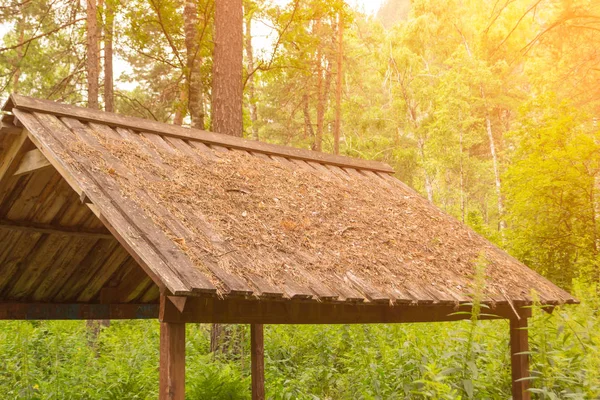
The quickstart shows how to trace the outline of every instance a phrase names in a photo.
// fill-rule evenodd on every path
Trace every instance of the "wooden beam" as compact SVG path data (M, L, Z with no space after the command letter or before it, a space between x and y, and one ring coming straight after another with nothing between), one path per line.
M57 304L35 303L0 303L0 320L83 320L106 319L154 319L158 318L159 312L159 304Z
M264 372L264 328L262 324L251 324L251 368L252 390L252 400L265 400Z
M0 121L0 134L13 135L17 135L21 133L22 129L22 128L18 127L13 124L7 123L9 122Z
M443 304L417 305L394 305L366 303L326 302L294 300L285 299L281 300L230 298L220 299L216 297L189 297L183 312L179 312L171 302L166 302L161 314L164 321L193 323L289 324L348 324L437 322L470 319L470 306L464 305L459 308L453 305ZM486 310L486 314L480 319L505 319L514 318L514 311L507 305L498 305L494 310ZM456 311L467 311L465 315Z
M527 318L517 319L513 317L510 321L510 346L511 356L512 378L512 396L513 400L530 400L531 397L528 391L529 387L529 359L529 354L523 354L529 352L528 338Z
M22 131L18 136L15 136L11 143L4 151L0 152L0 186L6 177L12 176L12 172L16 170L18 165L17 163L21 158L27 149L28 144L32 145L27 139L28 137L27 132Z
M165 316L177 315L181 313L176 308L173 302L165 294L161 294L160 299L160 309L159 313L160 327L160 357L159 380L159 400L185 400L185 323L164 321Z
M12 107L23 111L48 113L57 116L73 117L81 121L95 122L114 127L130 128L138 132L145 132L158 134L164 136L197 141L207 144L230 148L252 151L265 154L281 156L287 158L312 161L326 164L387 173L394 173L393 169L385 163L328 154L301 149L255 141L207 131L185 128L176 125L168 124L86 108L77 107L65 104L13 94L7 106L11 108L4 111L13 111Z
M60 226L49 224L43 224L27 221L13 221L4 219L0 219L0 228L18 231L29 232L34 232L38 233L80 237L87 237L95 239L114 239L114 238L107 229L94 229Z
M129 229L122 226L129 223L128 216L123 214L98 188L96 184L89 181L94 179L90 174L75 169L65 161L63 155L67 151L62 143L53 136L51 127L46 127L31 114L14 109L15 116L28 125L26 129L30 139L52 164L76 193L80 196L84 193L88 194L95 205L102 209L102 212L95 213L105 226L146 272L159 288L166 288L175 294L188 293L190 289L177 274L166 267L164 261L157 259L158 255L149 246L146 239L129 225ZM120 226L117 230L114 225Z
M47 159L38 149L34 149L29 151L24 154L16 171L13 175L18 176L34 172L39 170L48 168L52 167L51 163Z
M185 323L180 323L160 322L160 339L159 400L185 400Z

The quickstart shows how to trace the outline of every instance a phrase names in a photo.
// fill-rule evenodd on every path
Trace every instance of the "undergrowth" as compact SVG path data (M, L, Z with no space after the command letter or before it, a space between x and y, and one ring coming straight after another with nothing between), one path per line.
M274 399L510 399L510 363L507 321L485 321L475 318L471 321L429 324L303 326L267 326L265 341L266 386L268 397ZM114 321L109 328L102 328L94 347L90 346L85 322L1 322L0 330L0 399L157 399L159 324L154 321ZM577 287L576 294L583 304L556 308L551 315L535 306L529 330L532 359L532 380L534 397L542 399L600 399L600 320L597 316L599 301L594 288ZM190 324L187 329L187 399L250 399L249 334L241 329L231 330L245 350L216 355L209 353L209 332L207 326ZM480 313L494 312L483 308Z

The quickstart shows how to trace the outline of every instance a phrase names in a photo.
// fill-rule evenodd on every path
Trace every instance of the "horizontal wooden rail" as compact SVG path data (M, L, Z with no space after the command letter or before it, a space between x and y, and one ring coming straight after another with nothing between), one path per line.
M159 310L159 304L51 304L41 303L37 304L27 303L0 303L0 320L84 320L107 319L151 319L158 318Z
M310 301L270 300L254 300L229 298L223 299L203 297L188 298L184 311L180 312L171 302L165 302L161 311L161 320L170 322L201 323L284 324L352 324L440 322L470 319L470 306L463 305L459 308L453 305L400 305L329 303ZM483 309L481 319L504 319L515 318L515 311L507 304L499 304L493 309ZM518 307L519 313L525 318L531 314L531 309Z
M444 305L416 306L392 306L377 304L358 304L326 303L299 301L269 301L246 299L221 299L209 297L189 297L183 312L179 311L173 302L167 301L161 305L157 304L60 304L34 303L0 303L0 320L76 320L99 319L148 319L157 318L164 322L179 323L286 324L352 324L442 322L470 319L470 307L462 306L458 309L452 306ZM479 319L515 319L515 315L508 305L498 305L495 309L486 311ZM523 319L531 316L531 309L519 307L518 312Z
M249 140L232 136L200 130L186 128L175 125L153 121L85 108L12 94L3 111L11 111L13 107L21 111L48 113L57 116L76 118L81 121L101 123L113 127L129 128L138 132L147 132L187 140L198 141L208 144L278 156L333 165L387 173L394 173L393 169L385 163L328 154L313 151Z

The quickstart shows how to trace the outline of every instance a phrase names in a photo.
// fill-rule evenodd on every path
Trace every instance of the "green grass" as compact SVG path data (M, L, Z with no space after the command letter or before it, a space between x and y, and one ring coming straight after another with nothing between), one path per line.
M508 321L465 322L452 323L380 325L288 326L268 326L265 331L266 387L269 398L278 399L508 399L510 395L510 363L508 341ZM91 344L85 322L0 322L0 399L157 399L159 324L154 321L116 321L101 331L96 342ZM600 325L598 315L599 299L594 290L579 288L577 294L584 304L556 309L552 315L536 309L530 325L530 339L533 361L532 366L535 397L542 399L592 399L600 397ZM240 327L228 329L233 350L217 356L209 354L208 325L189 325L187 333L187 399L250 399L249 331Z

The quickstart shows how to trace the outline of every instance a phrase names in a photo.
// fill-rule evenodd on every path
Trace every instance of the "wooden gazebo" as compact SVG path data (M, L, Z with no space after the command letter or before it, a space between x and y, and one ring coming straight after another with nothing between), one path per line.
M456 311L470 311L474 272L485 267L486 281L482 301L490 307L485 317L510 319L510 326L514 399L527 399L528 356L527 321L534 291L544 306L577 302L574 298L435 207L395 177L389 165L253 141L20 96L12 95L5 106L0 131L0 319L119 319L160 318L160 399L183 399L185 395L185 323L229 323L252 324L252 350L253 398L264 399L262 345L262 324L337 324L451 321L470 317Z

